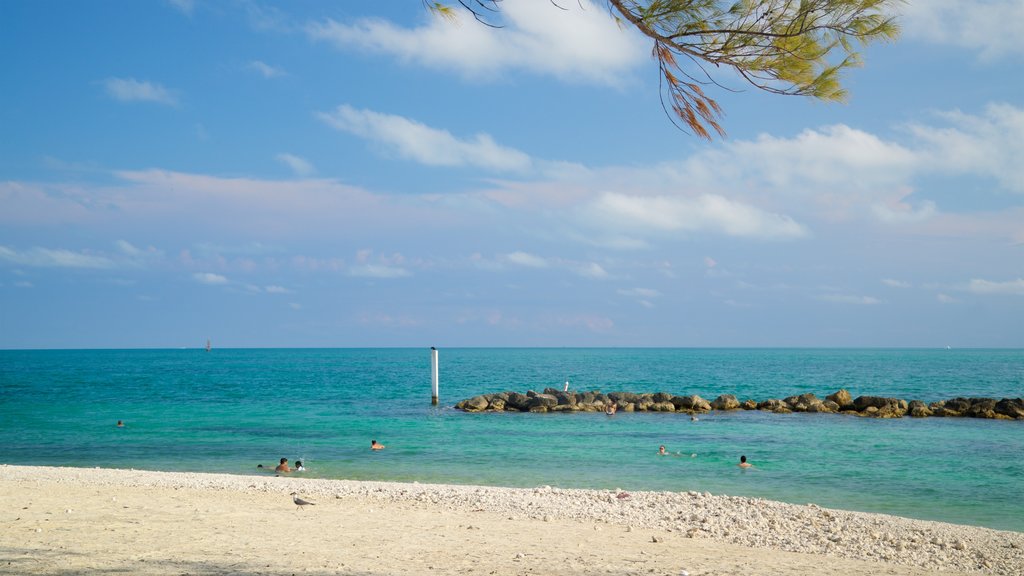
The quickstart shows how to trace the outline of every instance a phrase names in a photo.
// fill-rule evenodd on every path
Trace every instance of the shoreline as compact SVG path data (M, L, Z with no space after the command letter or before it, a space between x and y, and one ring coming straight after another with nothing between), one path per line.
M525 488L318 479L314 478L0 465L0 525L3 535L0 574L57 574L122 570L139 574L419 573L452 574L590 574L597 573L692 574L874 574L1024 574L1024 533L921 520L695 492L624 492L616 490ZM299 510L291 501L291 491L317 505Z

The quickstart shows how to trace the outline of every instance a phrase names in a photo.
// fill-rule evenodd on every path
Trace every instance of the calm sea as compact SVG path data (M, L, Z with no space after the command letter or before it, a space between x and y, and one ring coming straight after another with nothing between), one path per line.
M309 477L435 482L529 487L542 485L631 490L704 491L1024 531L1024 422L937 418L881 420L818 414L712 413L693 423L687 416L658 413L467 414L450 408L458 400L481 393L562 387L568 379L573 390L691 393L711 399L722 393L760 400L807 392L823 397L842 387L857 395L881 395L928 401L957 397L1024 397L1024 350L642 349L444 349L440 350L441 406L431 406L429 349L418 349L325 349L0 351L0 459L1 463L257 474L256 464L273 465L281 457L305 461ZM756 466L745 472L734 466L742 453ZM684 456L657 457L660 443ZM367 448L373 438L389 447L374 454Z

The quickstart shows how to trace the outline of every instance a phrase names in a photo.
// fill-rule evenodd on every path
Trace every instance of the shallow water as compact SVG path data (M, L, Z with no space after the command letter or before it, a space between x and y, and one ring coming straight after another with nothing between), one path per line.
M693 393L711 399L723 392L760 400L812 391L821 398L843 387L857 395L880 395L931 401L959 396L1020 397L1024 388L1024 350L482 349L441 349L441 407L430 406L429 349L216 350L209 353L199 350L64 351L0 351L0 463L114 467L251 474L282 456L305 461L311 477L505 485L708 491L1024 531L1024 422L942 418L882 420L818 414L712 413L692 423L688 416L661 413L467 414L450 408L456 401L481 393L561 387L568 379L573 390ZM756 466L745 472L735 466L742 453ZM389 445L383 452L369 452L370 438ZM682 456L656 457L659 443Z

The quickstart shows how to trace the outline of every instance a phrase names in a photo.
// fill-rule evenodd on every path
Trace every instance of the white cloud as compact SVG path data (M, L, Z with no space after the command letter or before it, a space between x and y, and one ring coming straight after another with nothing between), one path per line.
M1024 4L1019 0L977 0L970 2L959 0L913 0L904 8L903 29L906 37L939 44L949 45L976 51L983 60L990 60L1002 57L1018 57L1024 54L1024 37L1019 33L1024 27Z
M117 100L124 102L140 101L157 103L172 106L178 106L178 98L164 87L158 84L138 81L132 78L108 78L103 82L108 95Z
M167 0L168 4L180 11L184 14L190 16L192 15L194 8L194 0Z
M934 202L928 201L921 202L917 208L902 201L895 200L885 204L875 204L870 207L878 220L886 223L897 224L901 224L921 222L931 219L938 211Z
M654 289L637 287L638 288L626 289L620 289L616 292L621 295L631 297L638 297L647 299L659 297L661 294L659 291Z
M603 267L596 263L590 262L592 263L586 263L575 267L575 271L578 275L589 278L598 279L604 279L609 277L608 272Z
M881 300L873 297L865 296L860 296L841 294L827 294L819 297L819 299L828 302L843 304L862 305L876 305L881 303Z
M510 262L521 266L537 268L543 268L548 267L548 262L544 258L534 255L519 251L507 254L506 259Z
M638 196L609 192L602 195L584 210L587 219L604 230L660 231L665 232L703 232L722 233L730 236L772 239L788 239L808 236L808 230L788 216L766 212L751 205L729 199L721 195L705 194L696 197L664 196Z
M945 126L912 125L907 128L918 141L921 160L920 171L943 174L962 174L986 176L993 178L1008 190L1024 194L1024 164L1020 160L1024 155L1024 109L1009 104L994 103L986 106L982 115L972 115L956 110L938 114L939 119L947 122Z
M391 55L404 62L436 69L453 70L473 78L500 78L510 70L521 70L554 76L571 83L583 82L615 85L635 67L649 62L650 44L629 26L620 27L604 7L587 0L560 5L544 2L504 2L494 18L501 18L502 27L496 29L470 21L464 24L453 23L442 18L433 18L424 26L411 29L403 28L387 21L366 19L347 24L331 20L307 25L306 31L310 38L328 42L342 50L352 48Z
M300 157L286 153L281 153L276 156L276 159L290 168L297 176L306 177L315 173L315 169L311 163Z
M720 190L731 197L755 193L761 198L771 198L774 204L786 206L789 211L834 221L856 218L899 215L905 212L906 197L913 191L907 184L921 163L915 150L846 125L834 125L803 131L792 138L761 135L754 139L730 142L690 157L674 168L680 181L693 188ZM924 211L910 212L927 216Z
M956 303L959 301L954 298L945 294L941 293L936 295L936 300L940 303L945 304L949 304Z
M287 72L282 68L270 65L258 60L253 60L245 67L256 72L268 79L286 76Z
M200 283L210 285L220 285L227 284L228 280L225 276L214 273L206 272L202 273L193 273L193 279Z
M285 287L275 285L267 285L264 289L267 293L276 294L289 294L293 292Z
M531 162L529 156L520 151L497 144L490 135L481 133L467 139L457 138L447 131L433 128L401 116L380 113L368 110L358 110L346 105L341 105L333 113L318 113L317 117L334 128L378 143L402 157L431 166L472 166L505 171L519 171L529 169Z
M350 275L356 277L363 277L383 279L388 279L401 278L411 276L411 272L404 268L392 266L375 264L367 264L353 267L349 271Z
M115 267L115 263L107 257L63 249L52 249L37 247L24 251L18 251L0 244L0 260L5 260L16 264L37 267L68 268L99 269L107 269Z
M911 287L911 284L905 281L898 280L894 279L886 278L880 281L885 285L894 288L906 289Z
M1024 295L1024 279L1018 277L1018 279L1006 281L992 281L981 279L973 279L969 282L967 290L973 293L988 295L992 294L999 295Z

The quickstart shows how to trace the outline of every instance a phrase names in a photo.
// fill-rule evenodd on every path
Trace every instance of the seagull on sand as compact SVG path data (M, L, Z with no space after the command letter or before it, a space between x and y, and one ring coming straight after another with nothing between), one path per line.
M315 505L315 503L310 502L303 499L299 498L296 492L290 494L293 498L293 502L297 505L297 509L300 509L305 506L311 505Z

